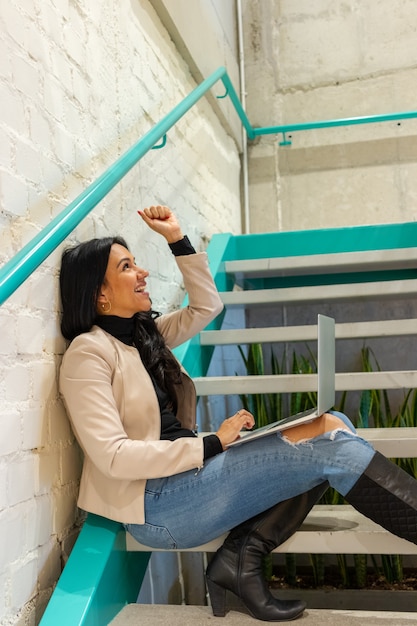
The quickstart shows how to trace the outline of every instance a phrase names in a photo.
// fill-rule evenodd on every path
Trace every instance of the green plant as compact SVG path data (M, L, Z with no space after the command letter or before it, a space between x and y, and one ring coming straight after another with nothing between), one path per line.
M260 427L278 419L282 416L282 394L272 394L244 394L240 396L243 407L253 413L256 423L255 427ZM237 346L244 363L248 375L264 375L266 371L262 344L257 343L249 345L247 356L246 356L241 346ZM277 375L284 373L285 361L285 353L280 364L271 349L270 366L272 374Z
M356 426L364 428L371 426L378 428L388 427L417 426L417 390L409 390L395 414L391 409L388 392L384 390L364 390L361 395ZM283 416L283 394L275 394L252 394L239 396L243 406L254 414L257 428ZM248 347L247 357L242 348L238 346L248 375L264 375L266 371L262 344L253 344ZM380 560L383 574L388 582L402 581L403 576L401 555L381 555ZM308 347L309 358L292 353L291 361L291 374L308 374L317 372L317 359ZM289 393L289 410L293 413L305 410L316 405L317 394L310 392ZM367 555L353 555L355 582L355 586L360 588L366 585L368 562ZM322 584L324 574L324 554L309 554L315 585ZM362 371L367 372L381 369L373 352L369 347L364 346L361 351ZM296 555L288 553L285 557L286 572L285 577L289 584L295 585L297 581ZM270 368L271 374L278 375L287 373L286 362L286 353L279 362L271 347ZM349 587L350 579L347 555L336 555L343 586ZM326 504L344 504L344 498L330 487L319 502ZM417 459L395 459L396 463L417 479ZM267 578L271 578L272 568L272 560L266 558L264 566ZM376 556L371 554L371 560L374 570L377 574L381 573ZM343 412L347 396L344 391L337 409Z

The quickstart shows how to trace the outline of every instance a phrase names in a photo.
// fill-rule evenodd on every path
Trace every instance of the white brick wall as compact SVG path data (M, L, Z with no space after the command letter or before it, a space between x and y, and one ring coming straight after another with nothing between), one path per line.
M196 86L188 69L147 0L89 2L85 0L11 0L0 5L0 201L0 264L9 259L87 186ZM3 479L0 483L0 625L30 626L36 625L75 538L78 515L76 500L81 458L57 393L56 376L64 346L58 327L59 306L57 279L61 245L0 309L0 469ZM239 156L234 140L229 137L205 99L168 134L167 146L146 156L76 230L66 243L112 233L124 233L141 263L152 272L151 286L156 307L165 311L183 299L178 276L165 271L172 262L170 253L154 234L145 230L135 210L154 202L168 203L177 211L191 239L200 250L215 231L240 231Z

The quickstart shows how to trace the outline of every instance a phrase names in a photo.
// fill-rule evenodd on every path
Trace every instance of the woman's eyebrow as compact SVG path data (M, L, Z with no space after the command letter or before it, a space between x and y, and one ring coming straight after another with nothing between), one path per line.
M116 268L118 268L122 263L126 261L130 262L134 262L134 259L133 259L129 257L124 257L118 262Z

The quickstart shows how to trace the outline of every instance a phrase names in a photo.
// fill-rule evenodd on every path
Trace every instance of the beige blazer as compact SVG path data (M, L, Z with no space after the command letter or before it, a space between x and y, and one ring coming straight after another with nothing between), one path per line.
M76 437L84 453L84 458L78 504L84 510L118 521L128 523L144 523L144 490L147 479L164 477L203 466L203 442L201 438L183 438L173 441L160 440L161 421L158 401L153 385L136 348L126 345L95 325L91 331L80 335L73 340L65 353L60 371L60 389ZM184 342L201 330L221 312L223 306L209 271L206 252L176 257L189 298L188 306L172 313L160 316L156 322L170 349ZM182 392L178 399L178 415L184 427L193 428L195 423L196 393L191 379L183 372Z

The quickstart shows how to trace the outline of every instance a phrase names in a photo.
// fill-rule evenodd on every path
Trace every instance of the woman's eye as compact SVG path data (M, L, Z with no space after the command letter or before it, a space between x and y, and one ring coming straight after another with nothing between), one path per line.
M129 269L130 265L127 261L123 266L123 270L128 269Z

